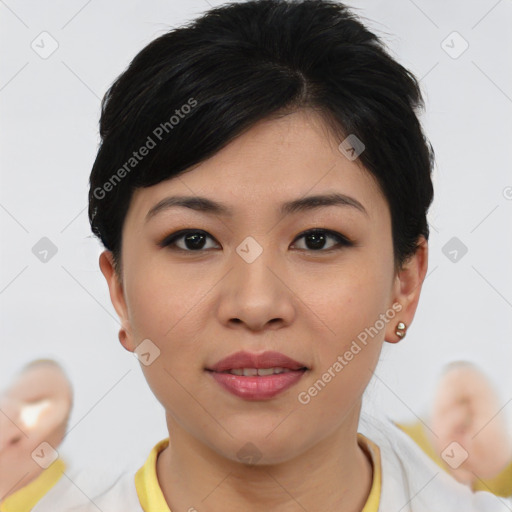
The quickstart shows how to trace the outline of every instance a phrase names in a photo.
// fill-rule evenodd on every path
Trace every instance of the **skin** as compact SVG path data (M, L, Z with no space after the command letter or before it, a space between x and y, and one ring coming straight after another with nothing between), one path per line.
M498 395L485 374L473 365L460 363L447 370L438 383L431 409L431 427L436 436L429 432L430 442L439 455L454 441L460 444L468 454L467 459L456 469L447 465L447 470L460 482L471 485L479 479L490 479L498 475L512 461L512 441L509 435L504 414L497 414L502 408Z
M30 483L42 473L43 468L33 460L31 454L41 443L47 442L56 450L64 438L68 418L72 405L72 389L67 377L59 366L50 362L38 362L25 368L18 376L9 388L0 394L0 501ZM26 416L27 407L33 408L39 406L38 414Z
M362 394L372 375L384 341L398 342L394 327L399 320L411 325L427 269L428 249L423 237L419 249L399 273L395 275L389 206L376 183L358 161L350 161L338 149L339 142L316 113L300 111L279 119L261 121L206 161L179 176L134 193L122 232L123 276L116 275L110 250L100 254L100 268L108 283L111 299L122 323L120 342L131 352L147 337L160 349L160 356L149 366L140 365L153 392L164 407L172 444L157 457L157 475L165 497L172 511L185 511L194 507L203 511L276 510L360 511L366 501L372 482L372 464L356 441ZM276 349L310 368L299 383L268 401L246 401L223 390L204 369L237 350L259 352ZM306 406L298 402L298 393L308 389L350 346L359 333L374 322L397 302L403 309ZM233 207L234 218L224 218L181 208L167 210L144 222L148 210L164 197L176 194L205 196ZM276 210L281 202L335 190L361 201L367 215L352 207L328 206L283 217ZM157 245L168 235L184 228L205 230L212 237L199 255L183 238L176 243L188 253ZM356 245L328 251L337 241L327 238L323 249L299 235L311 228L331 229L353 240ZM235 250L248 235L254 238L264 251L249 265ZM254 464L245 464L236 454L248 441L255 445L262 457Z

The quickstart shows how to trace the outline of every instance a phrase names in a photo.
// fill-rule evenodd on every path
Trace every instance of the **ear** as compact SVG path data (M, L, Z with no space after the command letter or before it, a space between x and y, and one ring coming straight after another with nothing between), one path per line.
M396 334L396 327L399 322L404 322L408 329L414 317L419 300L422 286L427 272L428 264L428 242L422 234L418 240L418 247L414 255L409 258L398 272L395 279L392 304L400 304L401 308L393 321L387 324L385 340L391 343L398 343L402 338Z
M123 285L120 281L114 266L113 252L106 250L100 254L99 260L99 264L101 271L105 278L108 284L111 301L121 321L122 326L119 338L121 343L125 349L131 352L136 348L133 345L130 325L127 307L124 295ZM121 336L121 331L125 331L125 335Z

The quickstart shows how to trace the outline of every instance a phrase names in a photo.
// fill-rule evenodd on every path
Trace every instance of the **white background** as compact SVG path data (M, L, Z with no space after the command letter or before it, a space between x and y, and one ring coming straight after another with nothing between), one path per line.
M0 45L3 50L0 66L0 264L0 389L6 387L17 370L34 358L51 357L62 363L74 383L75 401L68 434L60 449L77 467L98 463L116 470L140 467L154 443L167 435L162 408L149 391L135 357L120 346L117 336L119 325L97 262L101 247L90 232L86 211L89 174L97 151L100 98L133 57L151 40L221 2L198 0L177 1L73 0L47 2L9 0L0 2ZM388 45L393 55L420 78L427 107L422 123L436 151L435 198L429 217L431 228L429 272L415 319L403 343L385 346L380 364L366 394L367 407L379 407L394 419L406 421L425 414L438 373L445 363L461 358L478 363L495 382L508 416L512 417L512 199L511 151L512 71L509 60L512 53L512 3L506 0L458 1L425 0L375 1L350 2ZM45 60L30 47L44 30L58 42L58 49ZM45 264L35 257L31 248L44 236L57 246L58 253ZM455 236L467 246L468 252L454 264L441 250ZM450 57L441 46L445 39L455 52L462 47L452 32L457 31L470 46L459 58Z

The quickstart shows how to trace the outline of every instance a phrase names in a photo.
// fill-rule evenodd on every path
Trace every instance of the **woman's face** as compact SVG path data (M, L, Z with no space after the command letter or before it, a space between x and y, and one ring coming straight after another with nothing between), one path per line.
M395 331L397 321L411 322L421 286L413 267L412 278L394 274L391 218L387 202L369 173L357 161L345 157L319 117L302 111L277 120L260 122L208 160L180 176L134 192L123 230L123 285L117 281L111 267L110 253L106 251L99 262L109 284L112 300L127 333L125 348L142 352L142 367L149 385L166 410L169 424L234 461L241 456L238 450L252 442L263 464L288 460L345 428L356 428L361 396L377 363L383 340L398 341ZM280 352L308 369L273 375L244 376L211 372L216 363L239 350L258 355L267 351ZM172 196L200 197L223 205L230 214L179 206L163 207L148 215L155 205ZM346 201L327 206L316 203L281 211L281 205L316 195L346 195ZM285 365L282 361L241 362L238 366L267 368ZM183 230L191 231L165 246L173 233ZM315 235L305 233L313 229L320 231Z

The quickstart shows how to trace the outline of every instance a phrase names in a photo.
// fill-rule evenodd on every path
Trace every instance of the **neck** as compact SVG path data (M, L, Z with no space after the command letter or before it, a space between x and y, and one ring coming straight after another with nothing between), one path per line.
M268 509L283 512L296 512L306 510L322 510L328 512L359 512L366 502L372 484L372 463L357 442L358 409L356 416L310 448L290 459L275 464L259 465L247 465L222 456L191 435L169 417L167 419L171 441L166 449L161 452L157 460L157 476L165 498L171 510L200 510L204 512L224 511L231 512L242 510L252 512Z

